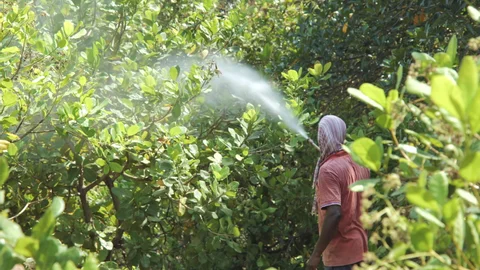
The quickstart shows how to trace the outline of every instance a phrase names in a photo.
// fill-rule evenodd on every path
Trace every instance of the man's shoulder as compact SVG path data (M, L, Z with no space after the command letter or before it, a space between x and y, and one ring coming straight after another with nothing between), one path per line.
M348 166L351 160L351 158L349 154L348 153L344 153L344 154L335 157L328 160L321 166L320 171L323 172L335 171L335 170L345 166Z

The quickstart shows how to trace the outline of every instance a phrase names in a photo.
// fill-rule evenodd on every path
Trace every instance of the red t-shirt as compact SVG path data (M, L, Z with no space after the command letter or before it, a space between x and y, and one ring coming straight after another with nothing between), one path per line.
M352 192L348 187L355 182L362 179L367 179L371 176L368 169L360 166L353 161L349 154L344 151L340 151L332 155L321 165L316 188L319 231L321 233L324 218L326 212L325 207L332 205L341 205L342 216L338 226L338 231L329 244L323 253L323 261L325 266L339 266L353 264L363 260L363 254L368 251L367 234L360 221L362 196L360 192Z

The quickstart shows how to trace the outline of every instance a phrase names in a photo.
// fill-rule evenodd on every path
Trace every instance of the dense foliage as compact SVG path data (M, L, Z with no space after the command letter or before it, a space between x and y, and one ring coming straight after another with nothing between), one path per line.
M355 140L346 147L358 162L375 171L375 178L351 188L365 191L365 223L371 230L371 252L367 257L371 268L386 267L476 268L479 224L476 168L479 164L478 119L478 58L462 56L478 47L477 39L470 40L479 28L467 15L466 4L462 1L350 1L256 1L53 0L3 1L0 15L1 139L0 179L2 203L0 269L8 269L23 261L40 269L163 269L302 268L317 238L316 219L310 215L312 196L311 179L316 153L302 137L289 131L281 121L265 117L257 105L238 102L222 107L211 106L204 97L211 90L210 81L219 74L211 55L226 55L256 67L282 91L289 106L312 135L320 115L333 112L345 118L350 127L349 140ZM365 81L379 85L367 84L347 92L375 109L371 111L347 95L346 89ZM472 18L479 19L478 11L470 7Z

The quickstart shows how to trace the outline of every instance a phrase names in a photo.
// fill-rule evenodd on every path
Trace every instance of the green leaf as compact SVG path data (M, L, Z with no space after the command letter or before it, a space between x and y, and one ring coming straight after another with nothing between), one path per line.
M81 76L79 79L79 83L82 87L83 86L86 84L87 80L85 76Z
M183 216L185 213L186 208L185 206L187 198L186 197L182 197L179 199L178 208L178 213L177 211L178 216Z
M360 87L360 91L374 101L379 104L383 107L385 107L386 102L386 98L384 90L372 84L368 83L363 83Z
M316 70L313 68L308 68L308 72L312 75L314 76L318 76Z
M460 211L460 207L461 203L459 199L458 198L454 198L450 200L444 205L443 209L443 217L445 221L445 223L450 224L454 221Z
M356 162L372 170L376 171L380 170L382 157L383 154L379 148L374 141L368 138L361 138L354 141L350 147L353 153L353 157Z
M63 200L62 199L58 197L54 197L51 205L50 208L54 217L58 217L63 212L65 208L65 204Z
M414 205L424 208L432 210L438 213L440 209L439 205L431 193L426 190L426 189L418 187L417 185L410 183L411 184L407 184L406 192L406 196L409 202Z
M185 127L181 126L176 126L172 128L171 128L169 132L169 134L172 138L173 137L186 133L187 129Z
M50 209L45 212L45 213L40 219L38 223L33 227L32 232L32 237L38 240L41 240L51 235L53 232L55 225L55 218L53 213L51 209Z
M447 47L446 53L449 55L452 62L452 63L456 63L455 62L457 55L457 47L458 47L457 43L457 39L456 35L453 35L449 42L449 43Z
M232 235L235 237L239 237L241 234L239 228L236 226L234 226L232 230Z
M9 173L9 167L7 161L5 157L0 157L0 186L4 186L3 185L6 181L8 179Z
M431 87L425 83L419 81L409 76L408 76L405 84L406 88L406 89L409 93L414 94L420 96L430 96L431 94Z
M464 244L465 238L465 225L466 225L463 212L460 210L454 220L453 225L453 239L458 246L462 249Z
M24 236L24 237L19 238L16 245L14 250L21 255L25 256L26 257L34 257L39 248L39 242L38 240L28 236Z
M401 65L399 65L396 75L397 75L396 78L397 78L396 83L395 89L399 89L403 76L403 66Z
M384 110L383 106L372 99L363 93L359 90L354 88L348 88L347 90L350 95L369 105L382 111Z
M399 98L399 92L396 90L391 90L388 92L388 96L387 96L385 109L386 113L390 115L392 111L392 107L394 104Z
M470 126L473 133L478 133L480 130L480 91L477 91L477 93L473 100L470 104L470 108L468 110L467 109Z
M238 253L242 253L242 249L240 245L237 243L233 241L227 241L227 245L232 248L232 249Z
M434 62L436 60L429 55L425 53L413 52L412 55L412 57L416 60L429 63Z
M474 152L468 154L461 163L459 172L462 177L468 181L473 182L479 182L480 180L480 175L478 172L478 168L480 168L480 152Z
M296 70L289 70L288 72L288 76L290 80L295 82L296 81L299 79L299 76Z
M195 189L193 193L195 200L196 198L199 202L201 200L202 196L201 192L197 189Z
M115 172L119 173L123 171L123 166L122 166L119 164L115 162L110 162L109 165L110 169L114 172Z
M377 178L374 179L367 179L359 180L349 186L349 189L354 192L361 192L365 191L367 187L373 186L381 180Z
M478 201L476 197L471 193L463 189L457 188L456 191L457 195L461 198L470 203L476 205L478 205Z
M10 143L7 148L7 151L10 156L15 156L17 154L18 150L17 146L13 143Z
M445 226L440 220L430 213L420 208L416 207L414 209L417 214L427 220L433 223L442 228L446 227Z
M71 39L77 39L81 38L87 34L87 30L85 29L81 29L81 30L77 32L77 33L72 36L71 35Z
M113 243L111 241L107 241L102 238L99 238L100 243L102 247L106 250L112 250L113 248Z
M98 262L94 255L92 254L90 254L86 259L83 267L82 270L98 270Z
M383 114L379 116L375 119L375 123L380 127L389 130L393 128L393 122L391 116L386 114Z
M181 105L177 103L178 104L175 104L172 110L172 115L173 119L178 119L178 117L180 117L182 109L181 111Z
M469 108L469 105L472 101L476 95L478 90L478 75L477 66L472 56L467 56L463 58L460 68L457 82L459 87L460 87L461 91L465 104L468 104L466 107Z
M2 49L0 52L6 54L15 54L20 52L20 49L19 48L15 46L10 46L12 47L7 47Z
M14 246L19 238L23 237L24 235L20 226L16 223L3 216L0 216L0 231L3 232L2 237L2 238L6 240L6 242Z
M431 86L432 88L431 97L433 102L440 107L445 109L447 111L453 116L459 119L463 116L463 113L465 109L465 105L462 101L462 97L458 94L461 92L457 84L445 76L441 75L437 75L432 78Z
M330 69L332 65L332 64L333 63L329 62L327 63L326 63L323 69L323 74L327 73Z
M12 251L8 246L4 245L0 245L0 269L13 269L16 263L16 260Z
M391 260L395 260L400 257L404 255L406 255L405 254L409 247L407 244L403 243L396 243L393 249L391 249L391 250L387 256L387 258Z
M323 68L322 64L320 63L318 63L314 65L313 74L311 74L317 76L322 74ZM310 69L309 70L310 72Z
M134 125L130 126L127 130L127 136L132 136L136 134L141 131L141 128L137 125Z
M101 158L99 158L95 161L95 165L96 164L100 167L102 167L106 165L107 164L105 160Z
M474 20L478 22L480 22L480 11L476 9L476 8L472 6L468 6L468 8L467 8L469 16Z
M410 236L412 244L415 250L419 252L427 252L432 250L433 249L434 237L434 232L427 224L423 223L416 223L418 224L414 224L412 229L410 233Z
M219 166L221 165L216 164L212 164L211 166L212 168L214 177L218 180L222 180L226 178L230 175L230 168L226 166L224 167Z
M74 32L74 25L70 20L66 20L65 22L64 20L63 28L65 32L66 35L69 36Z
M445 172L438 172L437 173L433 175L430 179L428 183L429 190L432 195L440 206L442 206L447 202L448 192L448 178Z
M175 67L171 67L169 71L170 78L173 80L176 80L178 77L180 70L181 69L177 66L173 66Z
M3 106L8 107L10 107L16 104L17 104L18 99L16 94L10 91L5 91L7 92L4 92L2 97L3 105Z
M453 64L453 62L449 55L448 54L443 52L439 52L434 55L434 57L438 66L441 67L446 67L451 68Z

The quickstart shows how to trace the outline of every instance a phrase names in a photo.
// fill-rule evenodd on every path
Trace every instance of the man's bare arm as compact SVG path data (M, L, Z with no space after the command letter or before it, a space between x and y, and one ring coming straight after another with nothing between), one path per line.
M316 269L321 260L321 256L324 251L330 242L337 232L339 222L341 218L341 206L337 205L331 205L326 208L326 213L325 217L320 236L317 242L314 250L312 254L308 263L307 269Z

